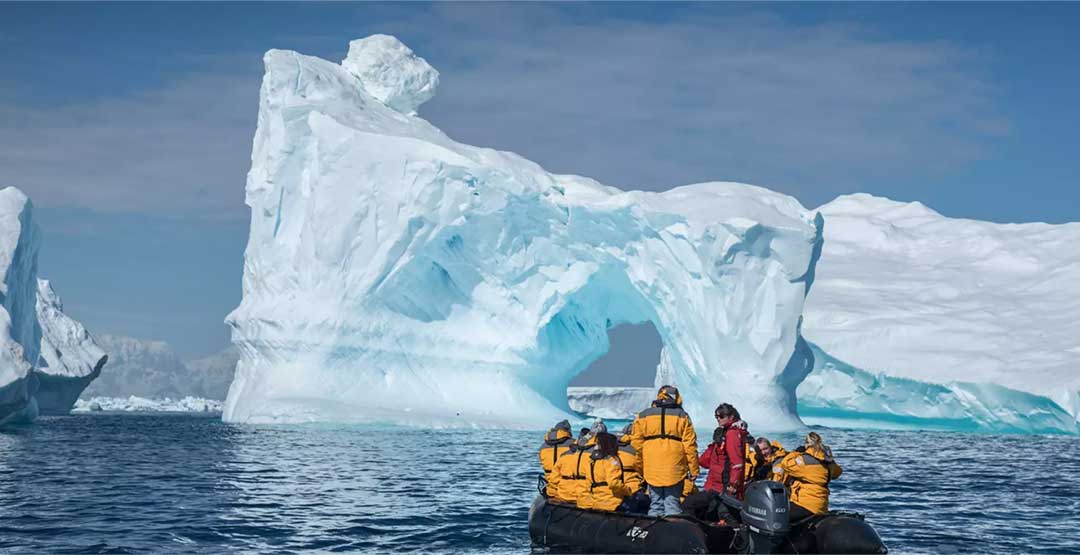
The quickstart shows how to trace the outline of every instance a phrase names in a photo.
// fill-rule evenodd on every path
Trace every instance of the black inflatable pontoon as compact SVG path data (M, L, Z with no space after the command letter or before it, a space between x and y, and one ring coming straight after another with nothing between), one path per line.
M658 517L587 510L539 496L530 507L529 528L534 550L553 552L598 553L797 553L886 554L887 549L874 529L859 514L836 512L815 516L789 525L787 518L788 506L784 486L775 482L757 482L749 488L744 502L730 500L743 522L735 525L716 525L686 515Z

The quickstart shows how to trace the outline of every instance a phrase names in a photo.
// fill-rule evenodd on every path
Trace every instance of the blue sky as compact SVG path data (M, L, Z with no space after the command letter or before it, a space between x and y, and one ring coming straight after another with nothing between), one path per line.
M243 191L255 122L262 53L269 48L291 49L339 61L350 40L378 32L395 34L442 72L440 92L420 113L459 141L515 151L556 172L583 174L623 188L661 189L704 180L739 180L787 192L812 208L842 193L861 191L925 203L947 215L1005 222L1080 220L1079 99L1080 4L556 4L121 4L0 4L0 185L19 185L33 198L44 237L40 273L53 281L69 312L93 331L167 340L186 356L210 353L227 344L223 316L238 303L247 220ZM613 367L641 356L627 352Z

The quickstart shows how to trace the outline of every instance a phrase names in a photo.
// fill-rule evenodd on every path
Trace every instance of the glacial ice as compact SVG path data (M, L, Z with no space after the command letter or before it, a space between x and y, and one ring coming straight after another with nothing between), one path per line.
M0 267L3 271L3 281L0 285L0 408L0 424L33 420L39 414L64 414L68 412L84 387L100 373L106 357L83 326L63 313L60 299L47 280L38 279L37 273L40 232L34 220L32 205L28 197L16 187L0 189Z
M34 220L30 200L23 192L12 186L0 190L0 267L3 271L3 280L0 284L0 371L0 423L22 420L32 420L39 414L34 394L37 388L37 380L32 371L39 355L41 331L36 312L38 287L37 280L37 257L41 234Z
M1053 225L1040 223L1001 224L945 217L919 203L903 203L864 194L843 196L819 208L826 220L824 246L813 289L806 302L803 334L827 354L872 374L939 384L995 384L978 387L947 385L954 393L972 396L991 409L995 399L1012 399L1000 406L999 426L1023 416L1028 407L1045 402L1009 394L999 398L997 386L1046 398L1075 417L1080 416L1080 228L1080 223ZM1042 428L1042 418L1035 419L1021 428ZM927 415L945 409L928 404Z
M815 359L815 369L797 389L799 414L807 423L854 428L865 427L877 428L930 429L1008 433L1080 433L1080 427L1075 418L1049 398L1005 387L997 384L956 381L945 383L931 383L883 374L875 374L856 368L825 353L815 345L811 344Z
M71 412L153 412L220 413L222 409L222 401L189 396L178 398L145 398L132 395L127 397L118 397L96 396L85 399L79 399L75 404Z
M412 112L434 93L438 73L392 37L378 36L353 42L343 65L289 51L268 51L246 195L252 214L244 271L242 304L227 318L241 357L223 412L227 422L334 420L381 421L420 425L542 427L568 415L566 388L572 378L608 349L607 329L622 323L652 322L664 342L656 380L678 384L691 415L708 423L713 405L721 397L741 405L747 417L773 429L796 427L794 388L811 368L805 351L796 352L802 308L821 243L821 221L792 198L757 187L732 183L706 183L679 187L663 193L625 192L583 177L552 174L516 154L459 144Z
M601 418L607 420L631 420L641 411L649 407L656 394L656 388L648 387L589 386L572 386L567 388L567 396L570 409L593 418Z
M35 371L38 375L39 386L35 396L41 414L66 414L71 410L76 400L90 382L97 378L109 358L83 325L64 314L62 302L47 280L38 279L38 291L36 304L37 316L41 328L40 357L39 364Z

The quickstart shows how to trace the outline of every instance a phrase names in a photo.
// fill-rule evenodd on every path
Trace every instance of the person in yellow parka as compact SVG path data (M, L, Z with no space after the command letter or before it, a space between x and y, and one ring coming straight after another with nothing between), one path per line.
M550 429L545 436L544 441L539 450L539 458L547 480L550 483L551 473L557 460L569 451L574 441L571 431L570 423L564 419Z
M677 388L666 384L660 388L652 407L639 413L634 422L631 437L631 445L637 453L635 466L641 469L643 478L647 485L651 501L649 511L649 516L662 516L666 514L678 514L682 512L679 501L684 489L684 479L696 480L700 472L697 451L697 437L690 416L681 408L682 400Z
M823 443L821 436L815 432L809 432L803 446L785 456L778 466L778 476L790 489L790 506L789 517L793 523L815 514L828 513L829 489L829 482L842 474L842 469L833 459L831 449Z
M583 489L586 488L584 472L589 463L591 454L596 444L596 434L602 431L606 432L606 427L602 421L598 421L593 429L596 433L584 434L574 444L573 449L559 459L554 465L547 487L549 497L568 503L576 503Z
M753 480L759 469L762 465L762 457L757 448L755 437L749 434L745 436L744 451L744 483L747 484Z
M601 431L596 437L596 447L591 453L589 462L583 469L585 487L581 491L577 501L578 508L606 511L616 511L631 493L624 481L624 469L618 454L618 440L614 435Z
M778 474L780 463L787 453L781 444L777 441L770 442L767 438L761 437L756 440L755 445L755 450L758 454L759 463L752 478L754 480L771 480L782 481Z
M644 484L639 469L635 467L637 460L637 453L631 445L631 437L633 424L629 423L621 432L618 442L618 455L624 470L624 480L631 493L635 493L642 489Z

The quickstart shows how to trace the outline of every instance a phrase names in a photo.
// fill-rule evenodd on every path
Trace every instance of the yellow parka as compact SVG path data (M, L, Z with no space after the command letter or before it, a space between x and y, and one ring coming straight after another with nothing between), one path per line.
M842 468L823 452L813 448L808 448L804 451L794 451L786 455L778 466L779 477L790 489L790 501L815 514L828 512L829 482L842 474Z
M640 471L635 466L637 463L637 453L630 444L631 436L628 434L621 436L619 443L619 458L623 468L623 479L626 486L632 494L640 490L643 485L643 480Z
M573 438L569 429L559 428L554 428L545 435L544 441L539 450L539 458L546 477L550 483L551 473L557 460L569 451L573 442Z
M744 444L744 482L748 482L752 480L758 469L764 463L759 458L757 453L750 442L749 443Z
M666 403L655 403L660 404L638 414L634 423L631 438L631 445L637 453L636 467L641 469L645 483L655 487L669 487L677 484L686 478L688 473L695 479L700 473L697 451L697 441L696 434L689 415L676 404Z
M548 482L548 495L562 501L570 503L576 503L583 490L587 487L584 473L589 465L592 451L595 447L595 439L591 439L584 448L576 448L559 458L553 469Z
M783 482L783 473L780 465L787 453L781 444L777 440L770 443L773 448L773 453L768 457L766 457L762 464L770 468L764 479Z
M623 499L632 493L625 484L624 477L624 469L619 458L614 456L603 458L597 457L598 453L594 453L589 457L589 462L583 469L585 487L581 491L577 499L578 508L608 511L614 511L621 503Z
M778 441L772 441L773 452L770 456L764 457L760 457L755 449L748 447L746 480L770 480L783 481L778 477L779 464L783 458L787 453ZM768 468L768 470L763 470L763 468Z

